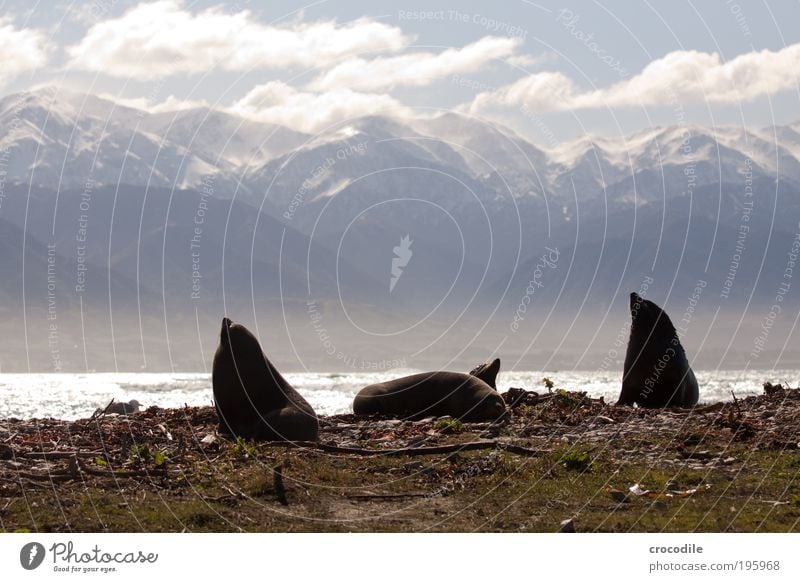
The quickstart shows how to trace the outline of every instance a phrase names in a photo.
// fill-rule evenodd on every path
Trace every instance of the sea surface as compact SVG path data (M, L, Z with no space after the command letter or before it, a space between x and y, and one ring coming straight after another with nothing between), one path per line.
M118 402L136 399L146 408L155 405L160 407L203 406L213 403L210 375L198 373L94 373L90 374L0 374L0 418L57 418L71 420L88 417L98 408L103 408L113 399ZM285 374L286 378L309 402L319 414L327 415L351 412L352 399L359 389L369 384L417 372L406 369L375 373L309 373ZM603 396L609 402L615 402L620 389L620 374L594 371L524 372L511 371L499 374L497 386L501 393L513 386L541 392L548 391L541 383L545 375L555 383L555 388L583 391L594 397ZM739 397L762 393L763 381L788 383L795 387L800 377L800 370L752 370L748 371L696 371L701 393L701 402L708 403L731 400L731 390Z

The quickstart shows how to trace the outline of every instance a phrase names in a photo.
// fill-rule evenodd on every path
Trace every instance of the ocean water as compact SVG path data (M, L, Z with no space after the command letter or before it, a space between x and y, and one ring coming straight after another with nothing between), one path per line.
M0 374L0 418L58 418L71 420L90 416L98 408L103 408L113 399L120 401L138 400L144 408L155 405L165 408L172 407L210 405L213 399L209 374L131 373L95 373L91 374ZM351 412L352 399L359 389L369 384L416 372L416 370L394 370L380 373L311 373L285 374L286 378L309 402L319 414L327 415ZM509 371L498 375L498 388L501 393L514 386L546 393L541 381L545 375L555 382L555 388L585 391L593 397L604 396L607 402L614 402L619 395L620 373L591 371L527 372ZM731 400L731 390L739 397L761 393L763 381L788 382L795 387L800 376L800 370L753 370L749 371L696 371L701 393L701 401L707 403Z

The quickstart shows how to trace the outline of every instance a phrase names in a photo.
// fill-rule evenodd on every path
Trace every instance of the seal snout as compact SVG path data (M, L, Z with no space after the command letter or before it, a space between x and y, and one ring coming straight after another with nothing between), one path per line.
M232 320L227 317L223 317L222 322L220 336L220 341L227 346L228 342L230 333L230 328L233 324Z
M500 370L501 362L499 358L495 358L494 360L488 361L478 366L469 372L470 375L478 378L496 390L496 378Z
M506 419L508 416L508 410L503 399L495 393L488 403L489 405L485 412L486 419L500 421Z
M640 308L643 301L642 297L635 292L632 292L630 295L629 310L630 308L631 313L635 315L636 311Z

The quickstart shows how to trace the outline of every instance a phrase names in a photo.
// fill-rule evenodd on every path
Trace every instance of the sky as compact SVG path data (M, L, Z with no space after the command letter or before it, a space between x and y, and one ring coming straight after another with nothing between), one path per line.
M36 2L0 0L0 95L51 85L107 96L125 104L155 111L169 111L204 105L313 134L345 119L370 113L415 117L448 110L498 121L546 148L588 133L614 137L664 125L689 124L759 127L800 121L800 2L683 1L610 2L578 1L553 3L512 0L498 2L325 0L314 3L164 0L143 2L108 0Z

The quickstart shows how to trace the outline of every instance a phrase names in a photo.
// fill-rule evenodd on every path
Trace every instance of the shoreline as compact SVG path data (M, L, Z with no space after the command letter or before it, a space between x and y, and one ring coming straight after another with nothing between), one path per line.
M0 421L0 526L6 531L558 531L565 519L578 531L798 531L800 523L800 411L800 391L767 384L767 393L689 410L653 410L614 406L581 393L558 390L546 395L520 391L507 423L462 423L445 418L410 421L342 415L320 417L320 442L287 447L287 443L255 443L218 437L213 407L151 408L131 416L101 415L75 421L42 419Z
M20 376L4 374L0 376L0 387L14 393L18 389L27 396L21 399L9 399L0 404L0 423L10 418L23 418L44 417L65 420L76 420L90 416L98 407L102 408L113 398L117 401L139 400L144 407L155 405L165 408L180 407L187 403L192 406L204 406L211 403L212 393L210 377L201 375L189 376L178 374L151 374L63 375L55 379L46 375L33 374ZM352 398L359 389L366 385L385 380L384 375L341 376L336 373L287 375L292 384L320 414L345 414L351 411ZM739 398L760 393L763 379L795 385L795 378L800 370L777 370L767 374L740 371L709 376L699 373L702 401L706 403L725 402L731 399L731 389ZM547 376L558 386L586 392L594 398L604 396L610 402L619 395L620 384L616 374L594 375L585 372L573 373L563 372ZM536 390L543 390L541 372L507 372L500 372L498 384L501 393L513 386L526 386Z

